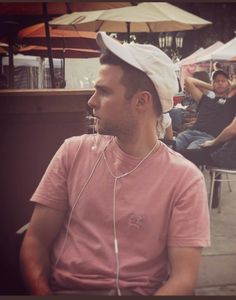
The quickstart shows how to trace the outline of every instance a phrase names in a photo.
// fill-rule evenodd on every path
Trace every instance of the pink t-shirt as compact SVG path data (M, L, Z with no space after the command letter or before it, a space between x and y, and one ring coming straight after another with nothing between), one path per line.
M115 190L115 210L116 230L119 253L119 285L121 289L129 289L144 295L152 295L160 286L167 276L168 268L167 247L202 247L209 246L209 217L207 196L204 178L201 172L190 162L163 144L162 143L158 150L147 158L134 172L122 178L117 179ZM73 206L71 222L67 232L66 227L66 222L54 246L52 254L52 275L51 282L54 290L105 289L114 289L116 285L116 257L114 251L113 203L114 183L115 179L110 173L102 153L105 146L111 140L104 152L110 169L114 175L118 176L131 170L139 163L139 159L123 152L112 138L108 136L98 136L97 150L92 150L94 139L92 135L84 135L67 139L55 155L31 200L55 209L68 211L68 217ZM78 201L78 196L85 183L86 185ZM90 179L88 180L95 165L97 164ZM55 266L59 254L59 260Z

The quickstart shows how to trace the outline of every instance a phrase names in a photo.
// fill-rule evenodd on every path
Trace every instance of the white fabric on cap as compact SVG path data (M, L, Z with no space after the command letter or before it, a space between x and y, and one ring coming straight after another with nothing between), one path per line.
M162 51L158 48L152 45L131 43L131 44L126 43L122 44L118 41L113 38L109 37L105 32L97 32L97 42L103 53L107 48L114 54L129 64L138 69L146 73L153 83L156 89L159 96L163 111L164 112L169 111L173 106L173 97L178 91L178 83L174 65L171 59Z

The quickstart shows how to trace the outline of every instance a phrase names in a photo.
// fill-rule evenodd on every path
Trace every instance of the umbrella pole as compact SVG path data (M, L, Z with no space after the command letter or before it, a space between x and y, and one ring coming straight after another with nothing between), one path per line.
M14 88L14 62L13 45L13 41L11 37L10 36L8 43L9 41L9 88Z
M50 71L51 82L52 84L52 88L55 88L55 84L54 69L53 62L52 51L50 35L48 20L48 14L47 7L47 3L43 2L43 6L44 20L45 27L46 39L48 51L48 55Z
M126 22L127 28L127 40L129 44L130 42L130 22Z
M65 81L65 41L63 37L63 66L62 64L63 77L64 83Z
M63 79L65 82L65 56L63 56L63 59L62 64L63 62L62 67L63 75Z

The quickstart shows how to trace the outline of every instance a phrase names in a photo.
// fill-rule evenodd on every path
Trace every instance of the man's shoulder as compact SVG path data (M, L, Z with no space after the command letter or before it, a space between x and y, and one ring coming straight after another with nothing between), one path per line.
M165 183L167 178L168 183L167 185L169 189L173 188L176 192L177 190L180 192L187 189L196 184L200 184L197 186L203 186L204 182L204 178L202 173L195 164L188 160L179 153L171 149L166 146L164 150L160 156L158 165L161 170L160 180L164 179Z
M70 150L79 148L82 145L86 145L88 142L90 138L90 135L88 134L83 134L85 135L75 136L69 137L65 139L64 144L64 148L66 149L70 149Z
M180 172L184 172L188 171L193 172L197 174L201 174L200 170L189 160L184 157L183 155L178 152L177 152L170 148L165 145L165 146L163 150L167 153L168 153L168 160L169 166L170 166L176 170L180 170Z

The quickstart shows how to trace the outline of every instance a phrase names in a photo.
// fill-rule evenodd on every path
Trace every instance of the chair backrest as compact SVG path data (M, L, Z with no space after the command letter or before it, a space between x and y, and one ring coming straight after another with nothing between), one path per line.
M236 169L230 169L222 168L211 166L207 166L207 168L210 172L211 171L222 173L231 174L236 174Z

